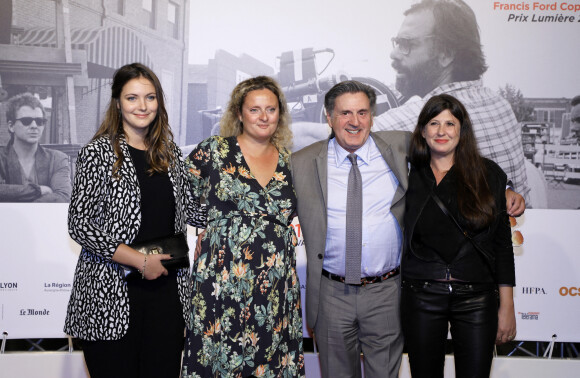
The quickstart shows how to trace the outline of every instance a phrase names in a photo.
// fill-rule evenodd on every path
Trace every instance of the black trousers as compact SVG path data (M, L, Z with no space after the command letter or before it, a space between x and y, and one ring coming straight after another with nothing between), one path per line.
M453 345L456 377L489 377L490 373L498 321L498 296L496 287L492 284L451 283L432 281L417 281L403 279L401 299L402 325L411 371L413 378L430 377L444 377L445 347L449 322Z
M91 378L112 378L179 377L181 366L182 351L184 346L184 323L182 308L178 293L176 272L170 270L170 274L151 281L141 279L140 275L135 274L128 277L128 287L130 311L129 327L127 332L120 340L111 340L93 341L81 340L84 356Z

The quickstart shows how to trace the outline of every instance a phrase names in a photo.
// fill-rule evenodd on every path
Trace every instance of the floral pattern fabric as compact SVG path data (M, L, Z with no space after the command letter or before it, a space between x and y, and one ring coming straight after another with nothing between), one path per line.
M187 323L187 333L183 369L183 377L304 377L304 361L302 343L302 324L300 298L300 287L296 270L295 252L296 236L290 224L296 205L296 197L291 183L290 160L289 152L284 149L279 152L278 164L275 173L266 186L262 187L251 173L235 137L210 137L193 150L186 161L194 198L205 198L208 210L208 224L203 238L201 254L195 262L192 271L191 317Z

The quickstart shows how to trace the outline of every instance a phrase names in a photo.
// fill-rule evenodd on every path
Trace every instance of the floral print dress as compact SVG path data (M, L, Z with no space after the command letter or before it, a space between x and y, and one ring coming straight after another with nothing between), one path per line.
M202 243L201 255L195 261L192 272L192 286L191 314L187 326L187 334L182 373L184 377L304 377L300 288L295 266L296 235L290 225L296 205L296 197L291 183L290 160L289 152L284 149L279 152L278 164L274 175L266 186L262 187L251 173L235 137L216 137L209 138L198 145L186 160L194 198L205 198L208 208L208 223Z

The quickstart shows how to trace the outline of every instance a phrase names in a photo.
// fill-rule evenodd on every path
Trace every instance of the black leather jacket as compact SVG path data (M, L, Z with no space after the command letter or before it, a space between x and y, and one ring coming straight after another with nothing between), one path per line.
M506 209L505 191L507 179L505 174L498 165L485 158L488 183L496 202L497 216L489 227L479 230L471 230L459 214L457 199L455 172L453 167L437 187L437 194L449 211L461 225L463 229L468 231L476 243L487 252L488 258L480 252L462 235L457 227L450 221L444 232L449 233L449 239L458 241L451 247L459 250L451 262L447 262L435 251L436 247L422 244L414 234L417 223L430 197L431 188L435 187L435 179L429 167L420 168L412 167L409 176L409 187L407 191L405 214L405 238L402 262L403 278L434 280L446 279L450 276L464 281L481 283L494 282L498 284L515 285L514 259L511 238L511 230ZM422 226L428 227L438 220L422 217Z

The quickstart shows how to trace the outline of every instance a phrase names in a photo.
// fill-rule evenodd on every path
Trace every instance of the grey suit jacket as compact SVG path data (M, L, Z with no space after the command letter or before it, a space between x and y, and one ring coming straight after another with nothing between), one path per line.
M298 216L303 234L307 253L307 274L306 301L307 323L311 329L315 327L318 312L320 283L325 247L327 228L327 157L328 139L313 144L293 154L292 159L293 184L298 198ZM392 202L391 211L396 218L402 231L405 203L404 198L408 183L408 174L407 153L411 133L403 131L381 131L370 134L381 152L383 157L398 179L399 184Z

